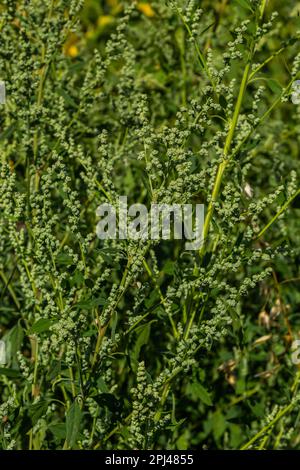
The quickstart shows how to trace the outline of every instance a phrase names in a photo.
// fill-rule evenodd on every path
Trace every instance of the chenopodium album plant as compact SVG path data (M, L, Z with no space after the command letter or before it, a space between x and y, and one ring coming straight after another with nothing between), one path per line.
M1 305L0 440L2 449L268 449L300 447L298 411L300 374L291 359L291 346L299 331L299 177L300 107L290 99L300 75L299 20L293 1L244 0L120 2L60 0L3 0L0 7L0 77L6 88L6 101L1 105L0 264ZM128 203L204 204L206 208L201 250L185 251L184 240L98 240L96 208L106 202L116 205L120 195L128 197Z

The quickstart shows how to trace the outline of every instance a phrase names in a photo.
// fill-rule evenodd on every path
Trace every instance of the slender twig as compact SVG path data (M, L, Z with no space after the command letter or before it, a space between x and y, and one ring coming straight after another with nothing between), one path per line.
M294 200L300 193L300 189L298 189L288 200L276 214L268 223L259 233L256 238L257 239L261 238L265 233L274 223L286 210Z

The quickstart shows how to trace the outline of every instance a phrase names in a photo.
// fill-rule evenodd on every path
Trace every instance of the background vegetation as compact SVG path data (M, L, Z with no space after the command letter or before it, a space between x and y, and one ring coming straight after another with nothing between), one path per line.
M292 84L299 77L299 4L293 0L128 1L2 0L0 8L0 78L6 82L7 102L0 109L0 328L6 351L0 369L0 445L2 449L264 449L299 448L299 370L291 361L291 344L298 336L300 324L299 263L299 177L300 107L291 101ZM102 242L96 238L96 208L103 202L116 203L119 195L127 195L129 204L138 202L201 203L206 205L205 244L199 252L185 252L184 241L149 242L120 240Z

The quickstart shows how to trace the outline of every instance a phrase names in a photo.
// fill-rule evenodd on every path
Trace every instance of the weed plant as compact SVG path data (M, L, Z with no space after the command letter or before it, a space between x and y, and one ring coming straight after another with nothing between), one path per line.
M198 0L150 1L2 0L0 7L0 79L6 83L6 102L0 106L0 321L2 346L0 376L0 448L5 449L55 450L60 449L299 449L299 372L291 357L291 347L300 329L299 259L299 178L300 106L290 100L294 84L300 78L299 11L293 0ZM204 243L199 251L186 251L184 241L98 240L96 208L102 203L117 204L119 195L126 195L129 203L206 204Z

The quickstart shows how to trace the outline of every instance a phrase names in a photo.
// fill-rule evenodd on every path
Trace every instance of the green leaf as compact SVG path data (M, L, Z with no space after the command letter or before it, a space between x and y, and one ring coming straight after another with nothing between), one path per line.
M115 266L116 258L117 257L120 259L124 259L125 255L124 254L120 249L116 248L106 247L107 248L103 248L100 250L96 250L101 256L105 262L114 264Z
M282 206L286 201L287 200L285 194L282 192L281 192L276 199L276 203L280 206Z
M244 8L250 10L252 13L253 11L253 10L249 1L250 0L234 0L235 2Z
M84 284L85 282L84 276L81 271L77 270L76 270L71 278L69 279L70 285L72 288L75 284L78 287Z
M151 89L157 89L166 90L166 86L168 78L166 74L161 70L160 71L151 73L144 75L141 79L145 86Z
M60 375L61 371L61 361L55 360L50 364L49 370L47 374L47 379L52 381L53 380L57 378Z
M98 334L98 330L96 328L92 328L82 333L83 338L84 337L88 337L95 336Z
M208 406L213 406L213 405L210 394L209 393L199 382L194 382L189 386L189 390L192 395L195 399L199 399L205 404Z
M0 375L3 375L9 378L18 378L21 376L20 371L9 368L2 367L1 369L0 367Z
M188 450L190 447L190 441L191 437L190 433L188 429L186 429L181 436L177 439L176 444L178 449L183 450Z
M78 106L71 96L64 90L60 88L57 88L57 91L60 96L62 96L66 103L67 104L71 106L72 108L77 109L78 107Z
M66 253L59 253L56 257L56 264L62 266L69 266L74 264L74 262L73 257Z
M153 290L149 296L145 299L145 305L147 309L149 309L159 302L160 302L160 299L156 290Z
M56 440L61 441L65 439L66 439L66 427L65 423L57 423L55 424L50 424L48 428L49 430L53 435Z
M271 91L275 94L281 94L283 89L279 82L277 80L273 79L268 79L267 82L267 84Z
M169 260L168 260L163 267L163 272L166 274L170 275L174 275L175 271L175 263L173 261Z
M104 393L108 392L108 388L102 377L99 377L97 381L97 387L100 392Z
M31 327L30 332L32 334L38 334L48 330L53 323L53 321L49 319L40 319L36 322L35 322L33 326Z
M72 448L76 443L79 434L82 415L81 409L77 401L74 401L67 413L66 418L66 439L68 447L68 448L72 449Z
M207 31L213 26L216 24L216 21L214 21L211 23L202 30L201 29L200 36L202 35Z
M135 331L137 334L137 338L131 352L130 357L131 365L133 370L136 371L140 354L141 348L148 343L149 338L150 334L151 326L152 321L136 329Z
M182 55L184 54L185 46L185 31L184 29L180 27L175 32L175 39L179 49Z
M24 334L23 329L19 323L13 327L3 338L6 344L6 354L7 360L9 365L11 365L13 369L18 368L17 353L21 348L23 342Z
M46 412L49 404L49 400L40 400L40 401L30 406L29 411L29 415L31 419L32 425L33 427L37 422Z
M227 426L227 423L222 413L218 410L213 414L212 419L212 425L213 433L215 440L218 440L223 434Z
M80 309L88 310L92 310L92 309L97 307L101 305L101 306L105 305L106 301L104 298L98 297L100 298L91 297L87 297L77 303L76 307Z
M229 425L230 433L230 440L232 448L239 448L241 444L243 441L243 433L239 425L232 423Z
M182 424L186 422L187 418L182 418L180 421L176 422L173 423L166 427L168 428L165 429L169 429L173 431L173 432L178 429L179 429Z

